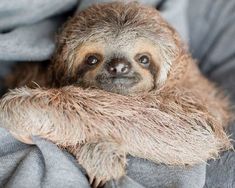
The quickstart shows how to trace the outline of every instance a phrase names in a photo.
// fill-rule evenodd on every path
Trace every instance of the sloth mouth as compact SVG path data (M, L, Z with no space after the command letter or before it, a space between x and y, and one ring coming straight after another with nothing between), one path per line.
M115 87L122 87L129 88L133 86L137 83L138 83L137 79L134 77L108 77L108 78L100 80L99 82L102 86L103 84L109 86L113 85L111 86Z
M100 76L100 77L98 76L96 80L97 80L99 87L104 90L116 93L124 94L125 93L134 86L140 81L140 78L136 76L109 76L111 77L105 76L106 77Z
M136 79L134 78L136 77L110 77L112 84L117 84L128 85L126 86L130 85L133 85L134 84Z

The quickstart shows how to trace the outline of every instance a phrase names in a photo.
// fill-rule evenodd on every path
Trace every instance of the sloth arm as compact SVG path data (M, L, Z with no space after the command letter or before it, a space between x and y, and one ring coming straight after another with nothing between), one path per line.
M148 159L158 163L163 163L172 165L193 164L198 163L217 156L219 151L230 146L229 141L220 124L212 115L208 114L208 110L200 105L200 100L193 100L192 93L179 88L177 95L169 89L169 95L153 92L134 96L124 96L99 90L85 90L77 87L70 86L58 89L35 89L23 88L12 90L1 100L0 107L0 117L2 126L9 130L14 136L27 143L31 143L31 135L37 135L47 139L63 147L73 146L88 143L95 143L100 140L110 142L118 143L122 151L130 155ZM174 95L174 100L170 95Z

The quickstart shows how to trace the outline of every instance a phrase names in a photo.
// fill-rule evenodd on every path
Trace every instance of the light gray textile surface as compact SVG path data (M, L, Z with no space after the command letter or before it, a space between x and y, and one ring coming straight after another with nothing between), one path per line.
M175 0L169 0L162 7L162 14L180 33L184 40L189 42L193 56L199 60L199 65L205 74L225 88L231 96L235 101L235 89L234 85L235 75L235 44L234 40L235 32L235 4L234 0L221 1L222 0L183 0L179 1ZM49 59L54 49L54 35L58 28L66 17L65 12L76 8L78 1L72 0L0 0L0 75L7 71L6 65L13 61L38 61ZM13 138L4 130L0 128L0 187L18 188L57 187L77 187L82 188L89 187L86 177L82 172L81 168L76 162L74 158L66 152L59 149L53 144L39 138L34 138L36 145L26 145L19 142ZM234 152L230 151L223 154L219 160L209 162L206 172L205 164L197 165L191 168L175 168L154 164L146 160L130 157L129 159L126 176L118 181L112 181L106 184L104 188L141 188L145 187L158 188L202 188L205 183L205 188L231 188L235 187L235 157ZM84 7L91 2L96 0L85 0L80 2L80 7ZM146 3L154 4L160 2L160 0L152 0L146 1L142 0ZM235 129L232 125L229 133L235 133Z
M55 44L54 43L54 38L55 32L62 18L58 19L50 19L50 18L69 10L77 5L77 0L11 0L1 0L0 3L0 63L5 60L6 61L21 61L42 60L46 60L53 52Z
M37 188L41 187L50 188L65 188L74 187L88 188L90 187L88 181L80 169L81 168L71 156L67 153L62 151L53 144L42 139L35 137L34 141L37 145L35 146L23 144L13 138L6 132L0 128L0 187L13 188Z
M232 107L235 111L235 0L229 0L225 1L217 0L199 0L195 1L191 0L189 5L188 14L189 23L190 48L194 58L198 59L199 65L203 73L225 90L232 101ZM209 161L209 164L207 168L207 172L205 188L235 188L235 151L228 151L223 154L219 160L213 161ZM232 123L229 129L229 133L234 141L235 139L235 123Z

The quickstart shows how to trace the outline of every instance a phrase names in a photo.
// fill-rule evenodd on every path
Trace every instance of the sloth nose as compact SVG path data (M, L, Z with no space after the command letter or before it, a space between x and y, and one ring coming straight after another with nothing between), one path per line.
M108 63L106 68L109 73L114 76L121 76L125 75L129 73L131 69L131 65L127 60L123 59L114 59L112 60Z

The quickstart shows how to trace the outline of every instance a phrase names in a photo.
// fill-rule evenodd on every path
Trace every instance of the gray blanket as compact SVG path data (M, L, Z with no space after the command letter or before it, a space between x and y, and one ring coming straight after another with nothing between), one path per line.
M199 65L203 72L211 79L215 81L223 87L235 102L235 45L234 41L235 31L235 4L234 0L221 1L222 0L183 0L179 1L175 0L168 0L163 4L158 0L143 1L143 2L158 6L161 10L163 15L180 33L186 42L188 42L193 56L199 60ZM19 61L39 61L49 59L54 49L54 34L69 14L68 11L73 10L79 5L78 10L85 8L89 4L94 2L94 0L88 0L79 2L75 0L11 0L1 0L0 7L0 77L5 75L8 70L9 64ZM55 187L76 187L83 188L90 187L84 171L70 154L57 148L54 144L34 136L34 141L37 145L26 145L17 141L8 133L4 130L0 128L0 187L20 188ZM215 188L235 188L235 153L231 151L223 153L220 159L213 161L209 161L207 167L204 163L189 168L169 167L129 156L127 171L127 175L118 181L111 181L105 185L106 188L113 187L139 188L148 187L156 188L161 187L200 188L204 187ZM235 133L235 126L233 124L228 132Z
M48 188L62 188L66 187L73 188L73 187L86 188L90 187L88 181L83 173L82 167L78 165L73 157L66 152L59 149L53 144L37 137L34 137L34 141L37 146L23 144L13 138L4 130L0 128L0 187L21 188L35 188L39 187ZM112 181L105 185L105 188L117 187L128 188L160 187L167 185L173 185L179 187L190 188L203 187L205 176L205 165L201 165L186 169L182 168L171 168L163 165L159 166L148 161L140 159L129 157L129 165L127 175L117 182Z

